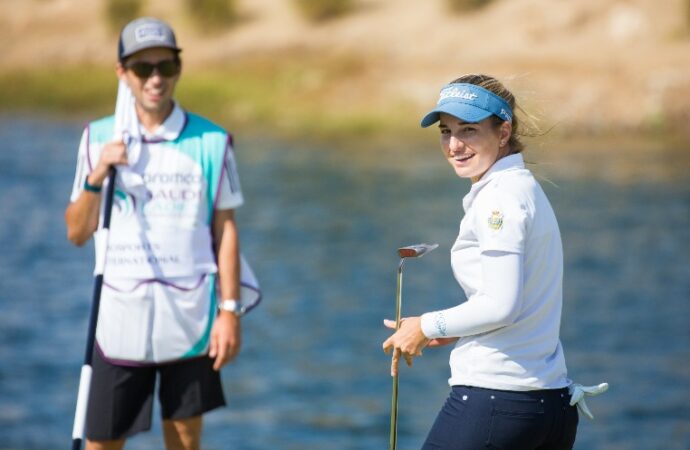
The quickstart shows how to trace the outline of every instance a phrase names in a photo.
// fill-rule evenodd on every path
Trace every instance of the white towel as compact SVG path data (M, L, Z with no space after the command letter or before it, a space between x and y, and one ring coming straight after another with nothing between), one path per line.
M136 197L146 198L147 192L142 175L135 170L141 154L142 144L142 139L138 119L135 108L134 98L132 93L125 81L121 79L119 82L117 98L116 102L114 132L113 139L123 141L127 147L128 165L118 165L117 175L119 183L130 193Z

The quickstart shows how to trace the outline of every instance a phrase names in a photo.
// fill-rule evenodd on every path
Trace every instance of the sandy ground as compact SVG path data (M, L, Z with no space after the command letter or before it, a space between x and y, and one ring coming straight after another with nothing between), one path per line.
M424 107L432 105L441 85L461 74L471 72L488 72L504 80L530 110L547 119L550 124L567 124L567 130L632 132L668 123L683 131L690 116L690 22L683 0L497 0L481 12L457 16L446 10L444 0L358 0L354 11L342 18L314 26L303 19L288 0L236 0L242 19L226 31L204 34L185 16L183 0L147 0L143 13L158 16L173 23L184 51L185 64L193 66L240 64L244 58L277 55L355 55L366 62L366 70L358 74L351 86L340 91L342 103L356 96L368 98L375 104L393 99L415 102ZM0 0L3 14L0 18L0 70L40 65L113 64L116 36L104 23L104 0Z

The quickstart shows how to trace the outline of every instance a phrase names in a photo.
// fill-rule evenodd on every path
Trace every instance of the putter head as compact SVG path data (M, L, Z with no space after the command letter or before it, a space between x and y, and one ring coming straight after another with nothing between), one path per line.
M414 258L421 257L437 248L439 244L430 244L422 243L399 248L398 253L401 259L408 258Z

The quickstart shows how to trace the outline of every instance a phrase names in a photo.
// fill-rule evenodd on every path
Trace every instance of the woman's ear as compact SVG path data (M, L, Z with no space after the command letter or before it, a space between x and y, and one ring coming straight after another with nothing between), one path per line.
M512 134L512 122L504 121L500 127L499 138L500 146L502 147L508 144L509 141Z

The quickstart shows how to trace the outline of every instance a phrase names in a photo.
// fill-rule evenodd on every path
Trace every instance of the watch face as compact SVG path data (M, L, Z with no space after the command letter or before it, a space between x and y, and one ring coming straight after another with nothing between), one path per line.
M220 302L219 307L222 310L232 312L239 316L243 315L243 309L241 305L238 301L232 300L224 300Z

